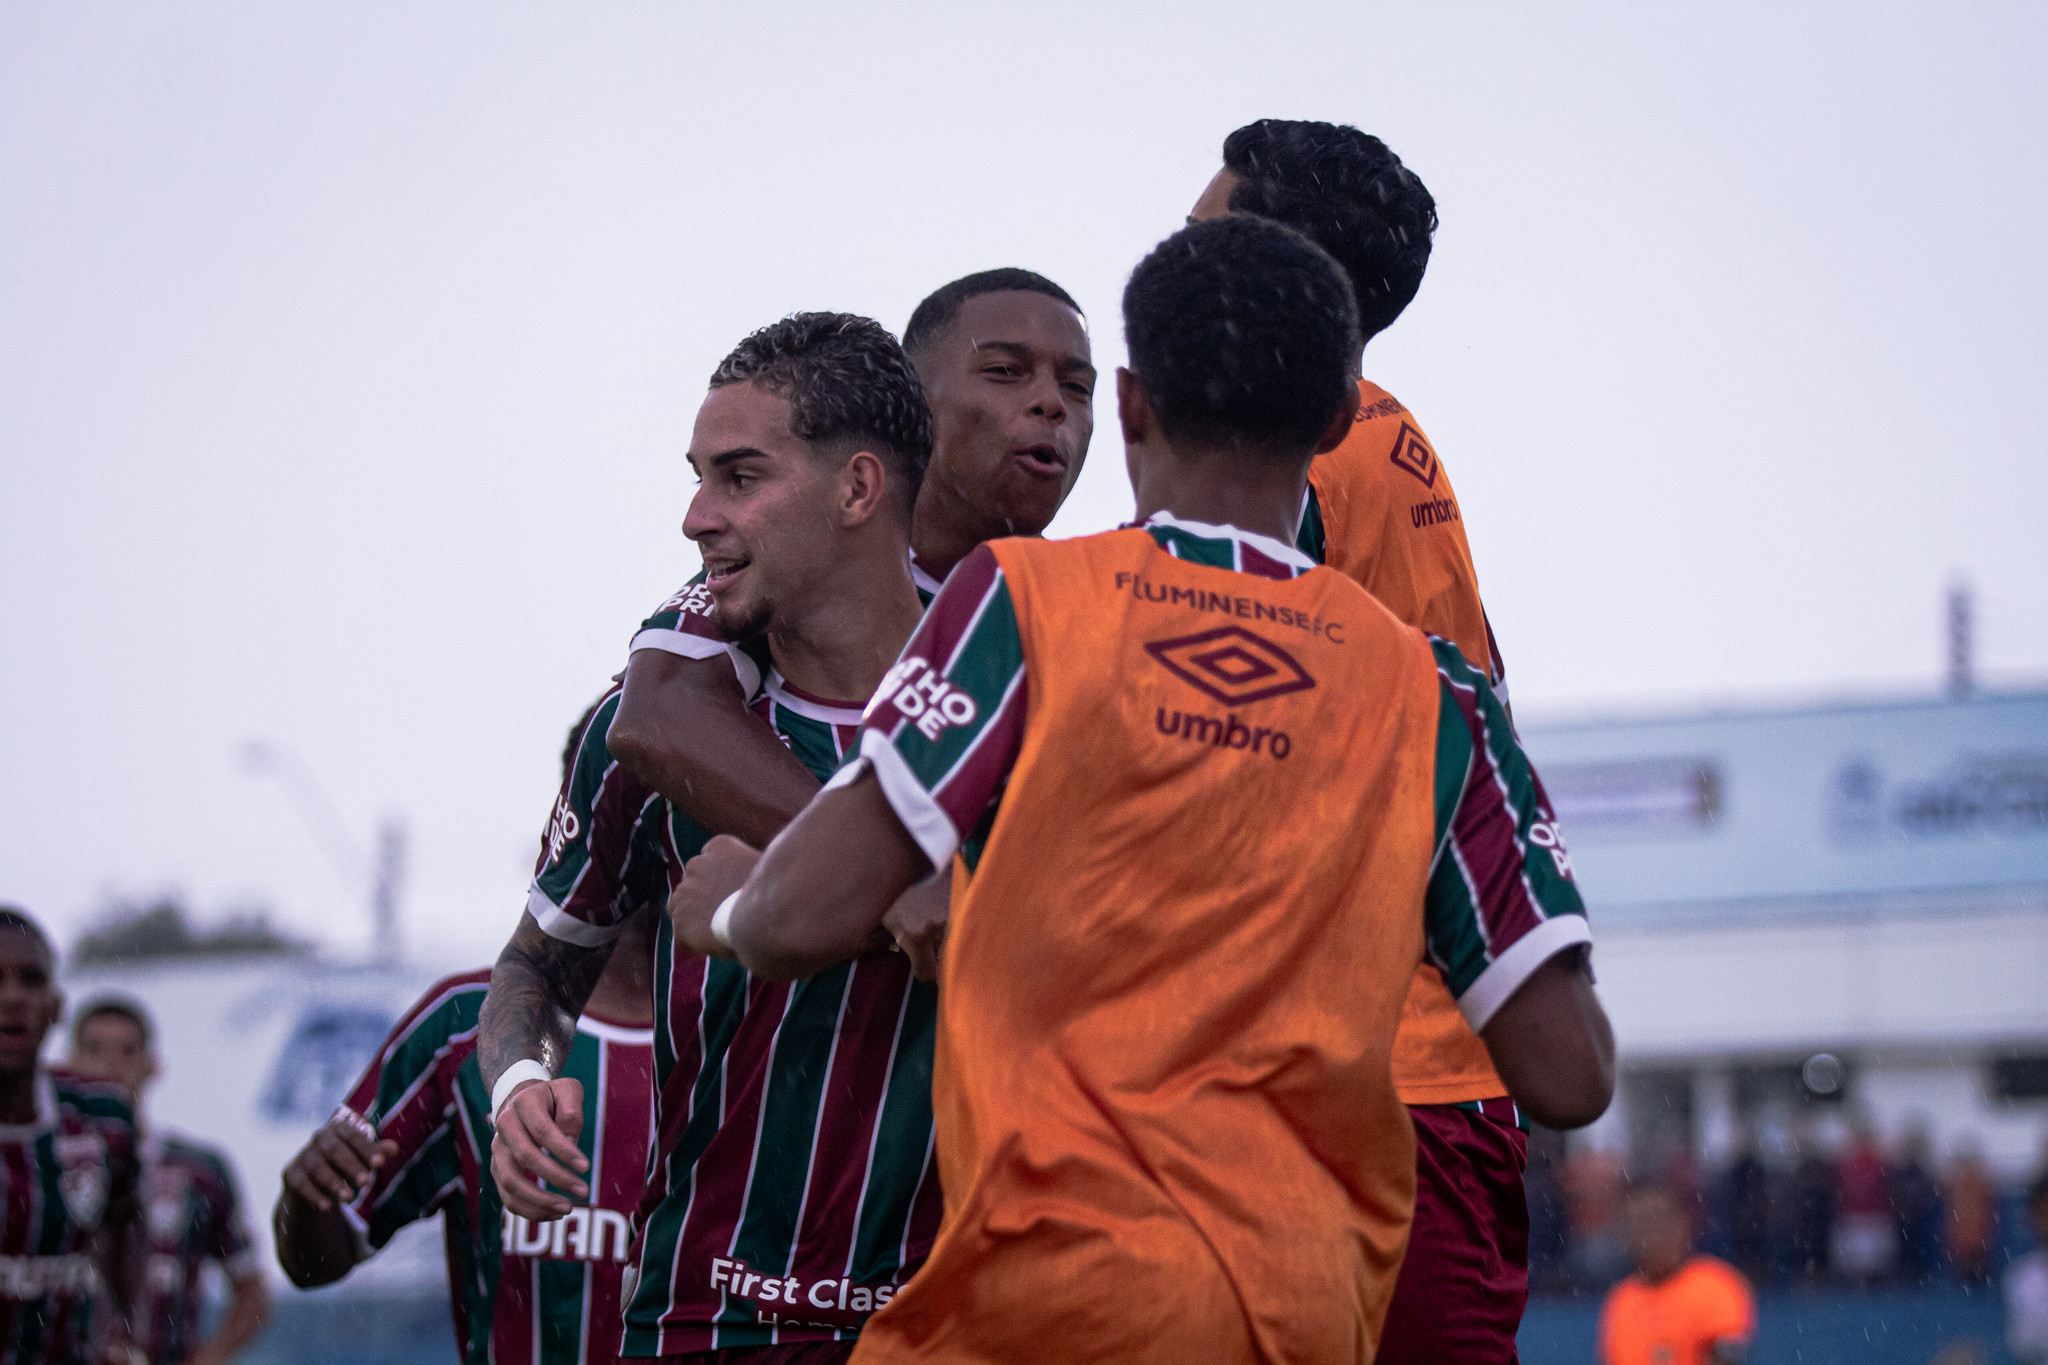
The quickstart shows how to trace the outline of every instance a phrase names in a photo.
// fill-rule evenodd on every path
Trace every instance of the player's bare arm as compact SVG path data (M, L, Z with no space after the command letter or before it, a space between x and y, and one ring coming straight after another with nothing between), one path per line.
M261 1275L257 1274L233 1283L229 1307L214 1334L187 1358L183 1365L227 1365L260 1333L269 1320L272 1306L270 1292Z
M477 1060L484 1083L494 1091L505 1072L520 1061L537 1061L551 1079L523 1081L498 1111L490 1161L506 1207L524 1217L545 1221L563 1216L590 1192L581 1174L589 1168L576 1143L584 1122L580 1083L559 1076L574 1040L575 1027L614 949L615 941L585 947L548 936L531 914L525 914L493 969L490 988L479 1020ZM541 1188L535 1181L546 1181L570 1193L570 1199Z
M342 1208L359 1196L398 1148L390 1140L375 1140L353 1116L338 1114L321 1127L283 1169L283 1187L273 1211L273 1231L279 1265L296 1287L311 1289L343 1278L360 1258L361 1245Z
M768 980L796 980L859 954L898 898L932 873L931 863L888 804L872 771L865 768L854 781L822 793L762 855L732 839L713 839L689 866L668 904L675 935L697 952L737 958L751 973ZM730 913L722 942L712 927L721 902L746 887Z
M766 723L749 711L731 665L721 658L693 659L656 649L640 649L631 656L616 717L606 740L611 753L637 776L710 832L734 836L755 847L763 847L817 794L819 783Z
M1537 1124L1560 1130L1582 1127L1598 1119L1611 1101L1615 1084L1614 1042L1610 1023L1597 997L1587 951L1580 946L1550 958L1504 1003L1480 1033L1492 1060L1515 1103Z

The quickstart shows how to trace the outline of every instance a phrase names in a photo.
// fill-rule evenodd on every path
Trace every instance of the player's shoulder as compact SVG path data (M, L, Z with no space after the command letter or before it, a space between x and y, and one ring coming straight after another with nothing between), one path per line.
M1369 380L1359 380L1359 403L1350 432L1336 448L1317 457L1312 465L1312 478L1326 495L1330 490L1326 486L1341 478L1345 483L1383 484L1403 475L1428 488L1433 488L1442 474L1441 463L1417 416L1403 402Z
M443 1039L475 1028L490 982L491 968L480 968L443 977L428 988L407 1010L392 1033L392 1042L397 1043L423 1033Z
M89 1122L116 1125L132 1130L135 1122L133 1104L124 1088L110 1082L91 1079L64 1068L50 1068L47 1074L56 1105Z
M178 1166L219 1184L226 1185L232 1183L232 1168L224 1150L185 1133L168 1131L157 1134L153 1155L160 1163Z
M1718 1295L1731 1295L1746 1298L1750 1292L1747 1279L1733 1265L1710 1254L1698 1253L1679 1272L1689 1290Z
M625 1024L595 1017L586 1013L577 1020L577 1032L600 1044L613 1047L653 1049L654 1030L651 1024L644 1026Z

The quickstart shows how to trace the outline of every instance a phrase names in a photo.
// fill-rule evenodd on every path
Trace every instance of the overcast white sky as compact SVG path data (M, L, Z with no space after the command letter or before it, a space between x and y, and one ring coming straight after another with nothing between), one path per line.
M619 666L633 625L696 567L678 528L690 485L681 456L705 375L740 334L795 308L862 310L898 328L922 294L967 270L1017 263L1058 278L1093 314L1100 365L1122 358L1116 301L1128 267L1181 220L1233 126L1266 115L1347 120L1384 136L1433 188L1444 220L1430 274L1410 314L1368 351L1368 371L1417 411L1454 477L1522 716L1933 688L1943 581L1961 571L1977 584L1981 662L2009 684L2048 677L2048 421L2041 398L2048 337L2048 9L2025 5L1815 6L946 5L350 4L8 5L0 9L0 898L23 901L71 937L106 896L177 888L205 913L257 901L344 950L364 942L364 911L272 784L240 771L237 746L260 737L298 752L365 843L379 812L403 812L416 838L407 937L425 958L466 965L492 956L519 909L566 727ZM1130 508L1109 412L1059 533L1107 528Z

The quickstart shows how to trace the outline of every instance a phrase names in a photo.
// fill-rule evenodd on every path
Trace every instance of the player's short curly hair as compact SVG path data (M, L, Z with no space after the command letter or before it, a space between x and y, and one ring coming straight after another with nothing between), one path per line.
M962 277L942 286L924 299L913 312L903 334L903 348L915 359L949 329L967 302L982 295L999 292L1032 292L1051 298L1078 314L1083 314L1081 308L1065 290L1046 277L1022 268L1006 267L982 271Z
M1189 225L1164 241L1135 268L1122 298L1130 363L1168 439L1198 447L1285 458L1305 457L1346 407L1357 402L1351 371L1360 344L1356 308L1348 280L1338 263L1302 234L1260 217L1234 215Z
M899 482L899 505L906 514L913 505L933 448L932 416L918 375L895 338L878 322L852 314L808 312L793 314L746 337L721 362L710 379L712 389L749 381L791 402L793 434L812 445L840 450L869 449L882 459L892 482Z
M1266 119L1241 127L1227 137L1223 150L1224 166L1241 178L1228 203L1232 211L1274 219L1310 237L1345 268L1355 291L1362 336L1366 341L1390 325L1415 296L1426 270L1438 221L1435 202L1421 180L1379 139L1350 126L1320 122Z

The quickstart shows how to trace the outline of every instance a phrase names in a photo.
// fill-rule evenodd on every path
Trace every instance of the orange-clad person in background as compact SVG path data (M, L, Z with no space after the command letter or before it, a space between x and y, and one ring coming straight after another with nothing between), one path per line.
M1756 1332L1753 1292L1740 1272L1714 1257L1692 1253L1689 1215L1678 1199L1662 1186L1643 1186L1631 1192L1625 1212L1626 1237L1637 1271L1614 1287L1603 1306L1599 1329L1599 1365L1740 1365L1746 1359Z
M1584 960L1590 933L1542 791L1483 673L1290 545L1312 454L1339 441L1351 421L1357 310L1341 267L1298 233L1251 216L1190 225L1140 263L1123 297L1131 366L1118 374L1119 413L1141 526L1065 542L1001 539L961 561L867 711L859 755L762 855L724 838L691 863L668 908L679 939L774 979L800 978L857 953L900 892L963 849L973 868L944 949L933 1093L945 1218L929 1262L865 1329L857 1360L1370 1361L1408 1229L1415 1154L1389 1065L1409 972L1427 950L1496 1062L1544 1123L1574 1127L1598 1116L1612 1092L1612 1042Z
M1439 964L1424 961L1414 971L1392 1059L1395 1084L1417 1130L1417 1186L1414 1228L1380 1348L1382 1365L1504 1365L1516 1358L1516 1333L1527 1299L1526 1125L1479 1037L1458 1010ZM1448 474L1416 417L1385 390L1361 378L1355 423L1341 445L1315 457L1296 538L1301 551L1358 582L1402 621L1451 642L1488 677L1505 706L1504 668L1483 607L1460 508ZM1264 120L1239 129L1225 140L1224 165L1193 207L1191 222L1234 213L1271 218L1310 236L1346 268L1354 287L1364 345L1398 318L1421 286L1437 221L1435 202L1423 184L1381 141L1354 128L1315 122Z

